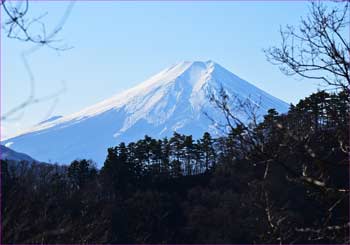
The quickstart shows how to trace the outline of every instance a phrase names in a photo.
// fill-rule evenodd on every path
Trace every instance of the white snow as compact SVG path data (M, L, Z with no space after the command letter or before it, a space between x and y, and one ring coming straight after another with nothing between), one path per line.
M212 61L203 62L197 61L195 62L182 62L164 70L147 80L132 88L73 114L48 120L37 125L30 129L2 142L4 144L12 143L11 148L18 151L23 152L39 160L49 162L69 163L76 158L90 158L96 161L101 166L106 156L107 148L119 144L122 140L127 142L140 139L146 134L156 138L171 136L175 130L181 133L191 134L196 138L201 137L206 130L212 133L218 132L207 117L203 113L204 110L217 116L217 111L213 109L208 100L208 96L210 92L218 93L221 85L230 95L234 94L243 99L250 97L254 103L261 101L261 112L265 113L268 109L273 108L280 112L285 112L288 107L286 103L270 95L238 77L224 68Z

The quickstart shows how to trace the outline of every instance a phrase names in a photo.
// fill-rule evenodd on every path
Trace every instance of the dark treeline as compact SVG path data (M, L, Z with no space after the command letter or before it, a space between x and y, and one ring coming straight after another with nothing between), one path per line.
M176 133L169 139L157 140L147 136L141 140L127 144L122 143L109 150L102 170L97 170L90 160L77 160L66 166L22 162L18 163L3 161L1 166L2 182L2 243L349 243L349 178L348 145L349 125L348 94L344 92L332 94L321 91L302 100L295 106L291 105L289 112L281 115L271 109L261 122L254 125L236 124L227 136L214 139L206 132L200 140Z

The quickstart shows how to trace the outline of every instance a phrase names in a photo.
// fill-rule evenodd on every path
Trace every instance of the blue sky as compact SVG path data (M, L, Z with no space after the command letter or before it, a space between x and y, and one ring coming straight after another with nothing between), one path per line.
M77 2L58 37L73 48L60 53L47 48L41 48L27 57L35 79L35 96L40 97L50 95L60 90L65 83L66 91L55 100L51 100L28 107L12 120L7 120L1 124L5 128L2 133L6 136L28 127L53 115L63 115L71 113L93 104L141 82L168 66L184 60L213 60L244 79L288 103L295 103L300 99L317 90L317 84L294 77L287 77L280 72L278 68L266 61L263 49L280 43L279 28L288 24L297 25L301 16L305 16L310 3L297 1L279 2L274 1L266 2L158 2L95 2ZM4 37L2 29L1 38L1 70L1 97L2 113L13 108L24 100L30 91L29 77L20 58L22 53L33 46ZM30 15L35 16L48 12L44 19L47 31L54 28L64 13L69 2L30 2Z

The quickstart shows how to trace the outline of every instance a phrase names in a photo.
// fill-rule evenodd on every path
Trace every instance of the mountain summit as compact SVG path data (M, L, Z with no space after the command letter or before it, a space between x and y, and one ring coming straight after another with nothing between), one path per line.
M180 133L192 135L196 138L201 137L205 130L215 134L215 128L203 112L205 111L212 115L218 115L218 112L210 104L208 97L210 93L218 93L222 86L229 95L235 95L242 99L250 98L252 102L256 103L260 102L261 113L266 113L267 109L274 108L281 113L288 110L288 104L272 96L235 75L213 61L197 62L183 62L165 69L137 86L78 112L67 116L58 117L39 124L17 136L4 140L2 144L10 145L12 149L28 154L41 161L64 163L69 163L73 160L79 158L93 159L101 166L106 156L108 147L114 146L123 141L129 142L143 138L146 134L155 138L171 136L175 130Z

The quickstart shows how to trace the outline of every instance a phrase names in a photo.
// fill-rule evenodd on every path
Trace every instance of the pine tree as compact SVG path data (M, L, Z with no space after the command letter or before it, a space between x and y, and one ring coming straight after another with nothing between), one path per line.
M195 154L195 145L194 147L192 136L186 136L185 135L183 144L184 152L185 170L186 175L192 175L192 168L193 163L192 161L195 157L194 152Z
M88 161L84 159L82 160L76 160L72 162L68 168L68 176L72 182L73 186L79 189L83 187L85 183L95 175L96 175L96 170L93 165L92 161Z
M202 139L200 139L200 146L203 156L204 160L203 158L205 169L206 170L208 170L210 167L215 165L215 158L216 156L215 151L213 145L213 140L211 136L208 132L205 132L203 135Z
M160 142L161 146L161 172L165 174L166 175L168 175L170 171L170 146L169 142L167 138L165 138Z

